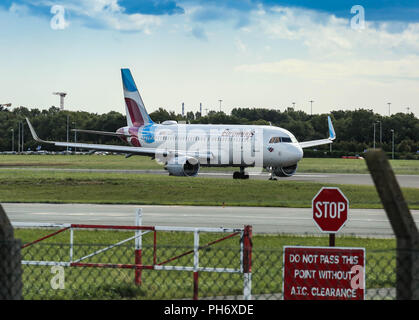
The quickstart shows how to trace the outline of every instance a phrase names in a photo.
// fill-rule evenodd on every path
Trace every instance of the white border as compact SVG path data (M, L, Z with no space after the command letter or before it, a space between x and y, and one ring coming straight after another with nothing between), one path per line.
M284 290L285 276L284 278L285 270L285 252L286 248L300 248L305 249L303 248L310 249L333 249L358 250L362 250L364 258L363 265L364 270L363 275L364 290L363 291L363 300L365 300L366 292L366 260L366 252L365 248L357 247L340 247L320 246L283 246L283 254L282 275L282 300L284 300L284 296L285 294ZM310 299L313 300L315 299Z

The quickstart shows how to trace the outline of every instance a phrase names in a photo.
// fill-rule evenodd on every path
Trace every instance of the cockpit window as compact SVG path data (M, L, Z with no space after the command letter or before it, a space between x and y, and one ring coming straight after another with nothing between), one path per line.
M292 135L290 135L292 143L298 143L298 142L294 135L290 134Z
M269 143L293 143L292 138L288 137L271 137L269 141Z

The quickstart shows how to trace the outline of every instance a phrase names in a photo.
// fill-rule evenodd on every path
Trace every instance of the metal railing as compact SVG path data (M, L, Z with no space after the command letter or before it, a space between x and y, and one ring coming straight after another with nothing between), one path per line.
M50 267L54 266L65 267L128 269L135 269L134 284L141 287L143 280L143 270L170 271L184 271L193 272L193 299L198 299L200 273L226 273L243 275L243 298L247 300L251 299L251 255L252 247L251 243L252 229L250 225L243 228L205 228L183 227L151 226L141 226L141 208L137 212L136 226L104 225L72 224L28 223L13 223L14 228L28 228L59 229L22 245L22 266ZM200 257L200 252L211 249L216 245L234 237L239 237L239 245L236 251L239 257L239 264L230 268L231 262L227 262L227 266L218 264L209 265L212 260L206 260L204 266ZM114 243L102 245L98 248L94 245L85 244L81 246L75 244L74 237L75 230L104 230L135 231L134 235ZM180 232L193 233L193 245L191 249L178 253L181 246L174 250L175 254L170 256L166 252L162 255L157 254L163 250L158 247L157 234L161 232ZM65 231L69 231L69 244L55 244L55 249L60 248L53 253L39 254L37 247L46 248L52 244L42 244ZM145 246L152 253L147 253L148 261L144 260L143 236L153 232L152 246ZM124 253L118 260L119 255L113 255L113 259L107 261L99 260L108 252L114 252L118 249L126 251L131 248L131 254ZM200 245L200 233L227 234ZM82 254L76 252L76 248L83 248ZM68 250L67 259L65 259L64 250ZM26 254L30 248L34 254ZM192 255L192 260L184 258ZM87 253L86 248L93 249Z

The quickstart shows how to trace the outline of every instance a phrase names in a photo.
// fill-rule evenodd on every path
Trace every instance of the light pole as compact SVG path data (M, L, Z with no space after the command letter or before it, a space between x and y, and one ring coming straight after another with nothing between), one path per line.
M380 120L376 122L380 124L380 146L382 143L382 123Z
M375 140L376 128L376 122L374 122L373 125L374 130L372 131L374 132L373 135L373 147L375 150L376 146Z
M13 128L11 129L12 135L12 152L14 152L14 129Z
M76 123L75 121L71 123L74 125L74 143L77 143L77 134L76 127ZM76 153L76 146L74 149L74 153Z
M69 116L67 113L67 131L66 129L67 133L67 144L69 143ZM69 151L69 147L67 146L66 151L67 149L67 154Z
M392 135L392 159L394 159L394 129L391 129Z
M21 142L20 137L20 131L21 133L20 129L21 123L19 120L18 125L18 138L17 149L18 149L17 151L19 154L20 150L20 140Z
M390 108L391 102L386 103L388 104L389 114L390 117L391 115Z
M311 105L311 116L312 114L312 105L314 101L312 100L309 101Z
M22 132L21 137L22 139L21 144L21 149L23 154L24 150L24 122L21 122L21 128Z
M223 100L220 99L219 101L220 103L220 113L221 111L221 104Z

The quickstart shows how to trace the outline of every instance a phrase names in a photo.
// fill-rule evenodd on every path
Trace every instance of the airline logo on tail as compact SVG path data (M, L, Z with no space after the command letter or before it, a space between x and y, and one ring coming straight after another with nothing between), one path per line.
M149 116L147 112L144 104L136 85L134 80L129 69L121 69L121 73L123 85L124 95L126 105L127 125L130 127L140 127L146 125L153 124L153 122Z

